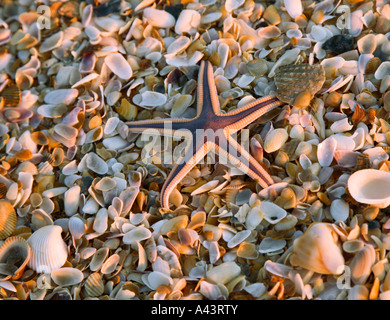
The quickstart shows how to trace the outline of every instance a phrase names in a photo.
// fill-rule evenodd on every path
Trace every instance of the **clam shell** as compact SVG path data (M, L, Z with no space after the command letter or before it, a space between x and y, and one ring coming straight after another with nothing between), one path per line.
M266 137L264 143L264 149L267 153L271 153L276 151L280 149L285 143L287 140L289 136L286 130L282 128L281 128L271 131Z
M69 105L73 103L77 97L79 93L77 89L59 89L51 91L49 93L45 95L44 100L45 103L49 105L55 105L62 104Z
M235 262L231 261L227 262L225 262L207 271L206 276L207 280L213 283L218 284L225 284L229 282L240 275L241 271L241 269Z
M350 176L348 180L348 190L352 197L357 201L361 203L369 204L373 206L381 208L385 208L390 205L390 173L381 170L371 169L364 169L357 171Z
M131 67L127 61L121 54L117 53L112 53L106 57L104 61L110 70L116 75L120 78L124 80L127 80L131 78L133 74L132 68Z
M278 99L291 105L293 105L298 95L306 91L310 93L311 99L321 89L323 84L325 81L325 71L322 65L318 64L313 65L305 64L301 64L297 65L288 65L279 67L275 74L275 83L277 87L277 95Z
M314 223L309 226L305 233L295 240L293 244L293 252L290 257L290 261L293 266L298 266L322 274L342 274L345 262L338 243L338 236L330 224L324 223Z
M75 239L76 240L80 239L85 233L86 231L86 227L85 222L81 217L77 216L73 216L69 219L68 223L68 227L70 232Z
M363 285L366 281L371 273L371 269L374 264L376 260L376 254L374 249L371 245L367 245L358 252L353 259L350 265L351 271L351 278L354 284Z
M52 271L51 273L51 277L54 282L55 283L59 286L63 287L76 285L77 284L81 282L84 278L84 276L82 272L75 268L66 267L58 269Z
M16 226L17 222L17 216L12 204L5 200L0 200L0 240L2 240L8 238L13 232Z
M28 264L29 267L39 273L48 273L61 267L66 262L68 255L67 247L61 236L62 228L57 225L48 225L36 230L27 240L31 247L32 254Z
M19 236L13 236L4 241L0 248L0 263L11 264L15 267L15 269L12 274L1 279L3 281L10 279L15 281L21 277L26 266L31 257L31 249L29 245L25 239ZM17 261L17 266L14 265L15 261Z
M143 16L148 22L151 25L158 28L170 28L174 26L175 24L175 18L171 14L164 10L160 10L149 7L144 10L143 15Z
M17 122L26 120L31 118L34 114L31 110L20 107L9 107L7 108L3 108L0 112L1 116L8 122Z

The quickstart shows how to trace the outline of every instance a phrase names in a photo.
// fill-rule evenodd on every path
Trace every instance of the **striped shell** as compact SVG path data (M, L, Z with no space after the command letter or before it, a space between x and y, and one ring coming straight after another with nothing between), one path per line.
M16 226L17 220L16 212L15 211L13 207L8 201L4 200L0 200L0 240L3 240L10 236L13 232Z
M9 264L15 269L12 273L1 279L1 281L5 281L9 279L16 280L21 277L26 266L31 257L31 249L27 241L23 238L19 236L13 236L4 241L0 248L0 264Z
M4 107L16 106L19 105L19 104L21 100L21 90L15 85L13 85L3 90L0 95L4 98Z
M68 254L66 244L61 236L62 228L57 225L47 225L36 230L28 239L28 243L30 244L32 251L32 255L28 265L32 269L39 273L48 273L61 267L66 262Z
M297 65L287 65L279 67L275 75L275 83L277 87L277 95L278 99L291 105L293 104L298 95L304 92L309 92L312 98L322 87L325 80L325 71L322 65L318 64L314 65L304 64L299 64Z
M84 287L87 296L92 297L97 297L102 295L104 291L104 284L102 280L101 276L99 273L95 272L90 275L89 276L85 282Z

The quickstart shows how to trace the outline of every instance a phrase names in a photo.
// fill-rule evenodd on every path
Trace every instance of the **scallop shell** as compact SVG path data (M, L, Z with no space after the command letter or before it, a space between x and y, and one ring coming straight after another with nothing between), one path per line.
M13 207L8 201L4 200L0 200L0 240L6 239L8 237L12 234L16 226L17 220L17 216L15 211Z
M39 273L48 273L61 267L66 262L68 255L67 247L61 236L62 228L57 225L48 225L37 230L28 238L28 242L31 246L32 252L31 258L28 264L29 267Z
M290 257L290 261L293 266L298 266L322 274L342 274L345 262L338 243L338 236L330 224L324 223L313 223L305 232L305 233L295 240L293 244L293 252Z
M278 99L291 105L293 105L298 95L306 91L310 93L311 99L321 89L325 81L325 71L322 65L318 64L313 65L305 64L300 64L298 65L287 65L279 67L275 74L275 83L277 87L277 95Z
M390 173L381 170L371 169L363 169L358 171L357 171L350 176L348 180L348 190L353 199L361 203L369 204L376 207L381 208L385 208L390 205Z
M1 245L0 250L0 264L10 264L14 267L11 274L1 279L3 281L11 279L12 280L16 280L21 277L26 266L31 257L31 249L29 245L25 239L19 236L14 236L9 238ZM14 265L16 260L17 265Z

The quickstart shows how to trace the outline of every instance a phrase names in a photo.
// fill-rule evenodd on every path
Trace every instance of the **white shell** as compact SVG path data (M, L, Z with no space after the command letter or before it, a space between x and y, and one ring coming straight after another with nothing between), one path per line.
M150 230L142 226L140 227L136 227L131 230L124 235L123 238L123 243L128 244L130 244L134 243L150 238L152 234L151 234Z
M337 199L333 201L332 201L331 205L330 210L332 216L335 221L346 221L349 216L349 204L345 201L341 199Z
M231 261L227 262L225 262L213 268L206 273L207 280L208 280L213 283L218 284L225 284L240 275L241 271L241 269L235 262Z
M155 27L160 28L170 28L174 26L175 24L175 19L171 14L166 11L162 10L158 10L150 7L145 9L143 13L143 17L147 20L149 24Z
M268 201L262 201L260 210L264 215L264 219L270 223L275 224L282 220L287 214L286 210L283 209L277 205L272 202Z
M67 247L61 236L62 228L57 225L48 225L36 230L27 240L31 247L32 251L31 259L28 264L29 267L39 273L48 273L61 267L66 262L68 255Z
M68 105L73 103L77 97L79 93L78 90L74 89L58 89L56 90L50 91L49 93L45 95L44 100L45 103L51 105L57 105L62 103Z
M95 173L102 174L102 175L107 173L108 171L108 166L104 160L99 157L96 153L92 152L90 152L87 157L86 160L86 164L87 168L95 172Z
M118 53L112 53L106 57L104 61L111 71L120 78L124 80L128 80L133 74L132 68L125 58L120 54Z
M66 267L64 268L56 269L51 272L51 277L54 282L59 286L70 286L75 285L79 283L84 279L84 275L83 274L80 270L75 268Z
M299 16L303 13L303 9L302 5L301 0L284 0L284 5L290 17L294 19Z
M81 189L80 186L75 185L64 193L64 210L67 216L72 216L77 213L79 207L80 199L80 193Z
M199 25L201 20L201 16L197 11L188 9L182 10L177 20L175 27L175 32L178 34L186 33L190 33L194 32Z
M357 201L361 203L369 204L381 208L385 208L390 205L390 173L384 171L373 169L365 169L354 172L349 178L348 181L348 189L352 197Z
M319 164L323 167L328 167L332 163L334 155L337 145L337 141L331 136L326 139L317 145L317 156Z
M68 224L68 226L69 230L73 237L77 240L81 238L85 233L86 232L85 230L86 228L85 221L83 221L81 217L77 216L73 216L69 219Z

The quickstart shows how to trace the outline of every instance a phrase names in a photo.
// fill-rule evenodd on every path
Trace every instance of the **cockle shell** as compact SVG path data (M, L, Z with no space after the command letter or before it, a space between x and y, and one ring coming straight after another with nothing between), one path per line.
M19 279L21 277L26 266L31 257L31 249L29 245L25 239L19 236L13 236L4 241L0 248L0 264L10 264L12 267L10 274L1 279L3 281L10 279L15 280Z
M357 201L361 203L369 204L376 207L381 208L385 208L390 205L390 173L381 170L371 169L363 169L357 171L350 176L348 180L348 190L352 197Z
M290 257L290 261L293 266L298 266L322 274L342 274L345 261L338 243L338 236L330 224L324 223L313 223L301 236L294 241L293 246L293 252Z
M17 222L17 216L12 204L5 200L0 200L0 240L6 239L8 237L12 234L16 226Z
M104 284L100 274L101 273L95 272L91 274L90 274L84 284L84 288L87 295L87 296L92 297L97 297L102 295L104 291Z
M68 255L67 247L61 236L62 228L57 225L49 225L38 229L28 238L28 242L31 246L32 252L31 258L28 264L29 267L39 273L48 273L61 267L66 262Z
M297 65L287 65L279 67L275 74L275 83L277 87L277 95L278 99L291 105L294 105L295 100L302 92L310 92L311 99L321 89L323 84L325 81L325 71L322 65L318 64L313 65L305 64L299 64Z

